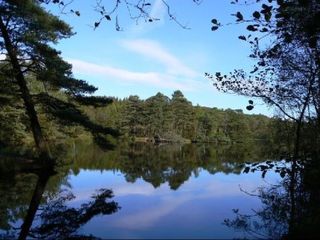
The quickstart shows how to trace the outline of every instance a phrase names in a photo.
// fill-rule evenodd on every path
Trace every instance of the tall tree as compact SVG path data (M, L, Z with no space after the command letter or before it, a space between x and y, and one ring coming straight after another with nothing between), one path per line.
M145 104L145 114L148 119L147 120L146 125L148 128L148 134L149 136L162 135L166 130L166 123L167 111L170 100L169 98L161 93L157 93L156 95L146 99Z
M129 97L126 102L126 106L122 114L121 120L123 121L121 123L123 132L128 133L130 137L133 137L142 136L144 131L143 120L144 116L143 111L143 101L136 95L132 95L134 96L129 96Z
M174 116L174 122L173 120L174 128L178 133L182 136L186 138L190 138L190 139L194 137L195 125L195 119L194 112L192 107L192 103L185 98L183 94L180 90L177 90L172 94L171 105Z
M60 57L60 53L51 46L56 43L61 39L72 36L71 28L57 17L51 14L42 8L39 1L35 0L24 0L20 1L10 0L3 0L0 4L0 50L7 58L1 61L4 66L0 71L6 78L7 86L15 96L19 96L22 100L39 154L41 159L52 159L48 145L42 130L37 111L37 104L41 108L52 118L61 123L70 125L79 124L91 132L97 141L102 145L106 146L107 142L102 134L107 134L116 135L116 131L96 125L77 108L78 104L93 105L100 106L110 102L110 99L103 97L89 97L88 94L91 94L97 89L84 81L73 78L71 69L71 65L66 62ZM31 76L43 85L42 91L34 92L30 92L30 83L29 78ZM63 91L66 95L68 99L60 99L49 93L53 91Z

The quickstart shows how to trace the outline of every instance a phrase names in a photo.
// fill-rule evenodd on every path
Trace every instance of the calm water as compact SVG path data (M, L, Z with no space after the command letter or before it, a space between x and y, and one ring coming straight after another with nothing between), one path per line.
M281 179L276 173L268 172L263 179L260 171L243 173L244 162L257 161L266 161L269 156L265 153L257 152L249 146L234 146L230 147L201 145L165 145L159 146L147 145L121 146L110 152L104 152L93 146L73 144L69 150L60 153L67 165L60 166L57 174L51 177L42 179L45 189L43 193L34 193L35 188L39 188L39 178L33 174L22 174L2 176L0 184L1 197L0 210L0 232L5 238L9 236L17 237L24 219L31 207L30 202L32 196L41 195L41 204L31 204L37 208L36 216L32 220L32 225L29 237L50 239L63 238L67 236L93 236L99 238L233 238L253 237L248 233L226 226L223 220L236 218L234 209L238 209L243 214L253 214L253 209L259 209L262 205L260 199L251 195L261 186L269 187Z

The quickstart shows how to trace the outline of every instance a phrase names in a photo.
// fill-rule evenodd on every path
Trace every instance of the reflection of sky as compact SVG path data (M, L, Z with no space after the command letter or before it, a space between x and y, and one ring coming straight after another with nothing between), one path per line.
M170 189L167 183L163 184L158 188L155 189L151 184L139 179L134 183L127 183L124 177L118 172L82 171L76 176L71 176L70 181L73 192L77 198L73 204L77 204L84 201L89 198L96 189L103 188L108 188L113 190L115 196L113 200L119 203L120 209L117 213L107 216L98 216L93 219L79 231L85 234L92 234L97 237L107 238L226 238L242 237L241 233L237 233L221 224L225 218L233 218L232 209L239 208L242 213L248 213L253 209L257 209L260 203L259 199L248 195L240 191L239 186L248 192L254 191L257 187L267 183L261 179L261 173L236 175L232 174L227 175L220 173L211 175L203 170L197 178L192 177L175 191ZM272 182L274 175L270 174L266 176L266 180Z

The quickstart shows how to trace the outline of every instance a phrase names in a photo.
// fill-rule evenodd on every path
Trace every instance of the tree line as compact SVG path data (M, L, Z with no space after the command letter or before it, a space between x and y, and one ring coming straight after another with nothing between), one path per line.
M237 142L245 142L253 140L266 140L276 139L275 135L280 133L276 130L283 120L262 115L252 115L244 114L241 109L234 110L230 109L222 110L222 109L199 106L193 106L191 102L186 98L180 90L175 90L170 98L159 92L159 93L144 100L140 99L136 94L123 99L114 99L113 103L103 108L86 108L86 113L95 118L94 120L99 124L107 124L109 127L117 129L121 133L122 139L144 141L157 138L174 142L224 142L228 143ZM290 125L289 121L281 123Z

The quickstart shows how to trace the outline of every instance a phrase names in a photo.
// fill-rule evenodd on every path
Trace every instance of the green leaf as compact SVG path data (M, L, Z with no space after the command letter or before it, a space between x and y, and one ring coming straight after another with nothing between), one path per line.
M248 101L250 105L253 105L254 101L253 103L253 100L250 100Z
M242 35L238 37L240 39L246 41L246 37Z
M264 14L264 17L267 22L269 22L271 18L272 15L271 12L268 12Z
M253 17L257 19L258 19L262 16L261 15L258 11L256 11L253 13Z
M105 15L105 18L109 21L111 21L111 17L109 15Z

